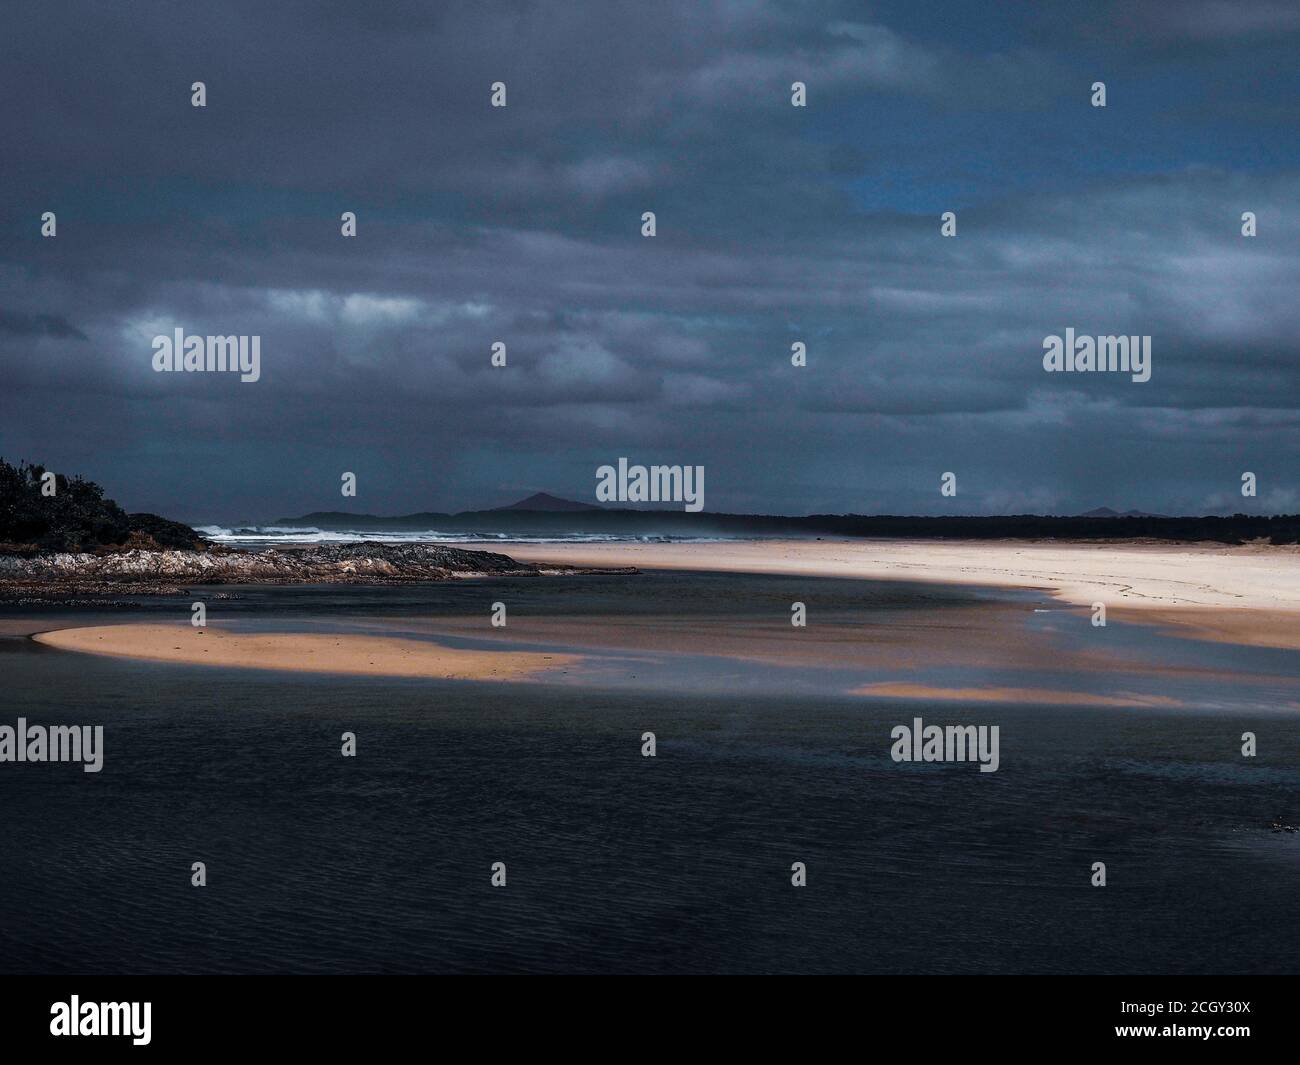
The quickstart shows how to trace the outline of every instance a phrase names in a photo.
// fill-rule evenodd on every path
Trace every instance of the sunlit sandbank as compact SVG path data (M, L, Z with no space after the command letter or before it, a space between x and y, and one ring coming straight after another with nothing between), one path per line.
M637 566L642 573L575 578L547 594L534 583L468 582L459 597L433 583L411 589L288 591L254 608L268 592L239 591L207 630L143 620L105 626L103 616L66 619L67 630L41 635L39 642L56 648L183 664L205 663L251 669L452 679L539 680L569 684L720 692L817 690L831 696L1091 706L1183 707L1224 703L1227 688L1242 688L1242 663L1178 636L1258 647L1239 699L1252 705L1279 705L1295 699L1285 652L1300 647L1296 552L1290 549L1012 543L731 541L723 542L510 545L509 550L538 562ZM282 613L284 606L320 595L327 609ZM495 625L488 609L498 598L509 602L509 623ZM1096 602L1106 604L1109 628L1093 626ZM806 607L806 625L791 625L794 602Z
M580 661L579 656L515 651L463 650L423 640L348 634L230 632L216 627L196 628L188 625L128 624L72 628L43 633L33 637L40 643L66 650L171 663L323 673L473 680L519 681L570 668Z

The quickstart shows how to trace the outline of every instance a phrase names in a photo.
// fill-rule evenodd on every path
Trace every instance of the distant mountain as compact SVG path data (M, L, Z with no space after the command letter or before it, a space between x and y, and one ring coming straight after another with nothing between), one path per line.
M572 510L525 510L526 499L510 508L454 514L420 513L385 517L331 512L277 519L272 525L344 531L418 531L512 537L565 536L588 534L627 537L834 537L902 539L1049 539L1097 541L1130 539L1235 543L1266 538L1275 544L1300 544L1300 515L1171 517L1127 515L1104 509L1080 516L1009 515L991 516L916 516L848 514L792 516L589 507Z
M1119 512L1107 507L1100 507L1078 515L1084 518L1164 518L1167 516L1136 510L1130 510L1123 512Z
M488 513L505 511L560 512L597 511L603 509L597 506L569 500L554 496L544 492L539 492L506 506L489 508Z

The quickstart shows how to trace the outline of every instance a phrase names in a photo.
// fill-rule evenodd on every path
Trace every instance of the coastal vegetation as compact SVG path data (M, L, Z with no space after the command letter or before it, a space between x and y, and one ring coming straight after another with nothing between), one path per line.
M0 458L0 553L28 555L46 552L104 552L136 549L155 550L206 550L211 545L190 526L151 514L128 514L113 499L107 498L99 484L80 476L70 477L24 461L14 465Z

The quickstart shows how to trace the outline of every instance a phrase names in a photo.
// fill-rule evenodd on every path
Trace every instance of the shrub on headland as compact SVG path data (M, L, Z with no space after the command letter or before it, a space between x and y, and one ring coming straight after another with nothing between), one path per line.
M153 549L206 549L210 544L189 526L149 514L127 514L115 501L105 498L102 487L84 478L52 474L41 466L24 463L14 466L0 458L0 550L9 553L28 553L49 551L92 552L138 548Z

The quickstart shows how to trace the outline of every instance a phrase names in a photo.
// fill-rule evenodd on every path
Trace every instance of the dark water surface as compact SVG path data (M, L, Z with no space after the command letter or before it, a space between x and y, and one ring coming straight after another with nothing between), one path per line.
M746 667L747 682L731 694L681 671L661 684L501 684L284 674L143 663L62 652L15 637L0 639L1 723L103 724L107 758L99 775L72 765L0 764L0 970L7 972L519 971L658 972L1288 972L1300 969L1300 835L1269 831L1272 819L1300 820L1300 655L1183 641L1115 625L1152 664L1201 663L1232 675L1189 710L866 701ZM271 629L289 622L480 614L503 598L514 616L581 613L600 618L780 612L809 595L810 579L663 574L634 577L452 583L418 588L244 589L208 609ZM1002 767L894 764L889 729L913 719L1000 725ZM1014 594L864 582L816 581L818 609L846 618L1007 602ZM86 612L0 610L63 624L188 617L188 600L154 601L92 617ZM357 732L359 757L340 758L341 732ZM207 863L208 887L190 887L191 862ZM658 757L640 757L640 734L657 733ZM790 886L791 862L807 863L808 887ZM1028 625L1065 627L1059 614L1026 615ZM1106 862L1108 887L1090 887L1092 862ZM1241 758L1241 735L1256 732L1259 756ZM508 887L489 885L494 861L507 863Z

